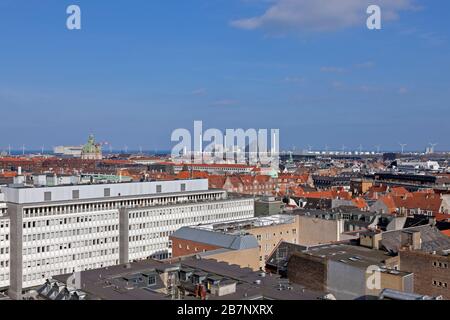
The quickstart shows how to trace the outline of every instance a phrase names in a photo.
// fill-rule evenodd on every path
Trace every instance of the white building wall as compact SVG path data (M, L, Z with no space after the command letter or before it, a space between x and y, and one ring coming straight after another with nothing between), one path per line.
M9 253L9 218L3 216L0 212L0 288L8 287L9 283L10 256ZM0 207L0 210L4 209Z
M211 223L249 218L254 216L254 199L228 199L226 191L220 190L207 190L207 180L192 180L166 184L161 182L144 183L140 187L133 184L122 184L123 188L114 189L114 185L102 185L88 186L94 194L105 187L111 187L111 197L100 197L89 200L90 196L83 195L83 199L67 201L50 201L43 203L33 203L37 200L34 190L49 190L54 194L58 194L57 199L63 198L75 188L79 189L81 198L84 186L72 186L65 191L65 187L16 189L7 187L6 196L7 201L15 200L26 203L19 206L22 222L21 234L22 246L22 288L28 288L40 285L47 279L56 275L120 264L120 207L129 211L129 225L128 260L144 259L150 256L167 257L170 253L169 236L180 227L207 223ZM0 261L5 261L5 267L0 270L0 287L9 286L11 263L7 262L10 258L10 223L2 223L0 227L0 245L9 251L0 256ZM157 186L161 184L163 193L149 194L149 189ZM112 197L114 191L122 191L124 196ZM178 191L182 183L185 184L185 192ZM191 192L193 190L205 188L206 181L206 191ZM170 195L164 192L170 190L178 190ZM10 221L4 215L0 220Z
M241 199L243 200L222 201L202 203L180 206L169 206L140 210L134 210L129 212L129 261L136 260L145 259L151 256L162 259L171 257L171 247L169 241L169 237L177 230L182 227L202 224L232 221L254 217L254 199Z
M47 279L53 275L70 273L109 266L118 264L119 256L119 215L118 210L99 211L58 215L48 215L40 217L23 217L23 287L30 287L42 284Z
M208 191L208 179L199 179L195 180L158 181L150 182L122 183L109 184L87 185L62 186L54 187L30 188L20 188L0 187L5 196L5 201L18 204L35 204L47 202L55 202L78 200L89 200L114 197L140 196L172 193L183 192L204 191ZM51 193L51 201L45 200L45 193ZM73 191L78 191L78 198L74 200ZM105 190L108 190L109 196L105 196ZM182 190L183 186L185 190Z

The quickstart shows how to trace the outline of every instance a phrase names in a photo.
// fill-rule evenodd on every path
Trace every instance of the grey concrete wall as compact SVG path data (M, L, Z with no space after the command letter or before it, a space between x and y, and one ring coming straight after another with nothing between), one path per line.
M365 270L337 261L328 260L327 277L327 286L329 291L339 300L352 300L360 297L366 295L366 285Z
M124 208L120 208L122 209L119 209L119 235L120 233L119 240L119 263L121 264L125 264L129 262L129 219L128 217L129 213L129 209Z
M10 288L8 292L9 296L13 299L20 300L22 299L22 286L23 264L22 254L23 244L23 210L22 206L13 204L8 204L8 212L10 216Z

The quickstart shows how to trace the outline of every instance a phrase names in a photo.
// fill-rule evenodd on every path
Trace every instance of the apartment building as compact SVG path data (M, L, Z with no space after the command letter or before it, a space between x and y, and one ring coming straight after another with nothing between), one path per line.
M21 299L22 289L41 285L47 279L55 275L105 267L151 257L159 259L171 257L170 235L181 227L200 224L243 219L254 216L254 200L247 198L230 198L225 190L208 190L208 180L188 180L86 185L74 185L47 187L31 187L20 185L1 187L7 208L0 234L4 236L5 248L9 248L9 260L4 261L9 267L3 268L4 286L9 285L10 296L16 299Z
M450 273L449 269L450 263L450 250L429 252L424 252L420 250L412 250L404 249L399 252L400 266L401 270L412 272L414 273L414 291L419 294L437 296L442 296L445 300L450 300Z
M171 236L174 248L174 257L178 257L206 251L211 251L219 249L224 249L241 250L256 247L255 256L257 263L251 263L251 265L256 265L259 269L264 270L267 258L281 241L286 241L294 243L298 243L299 235L299 217L286 215L274 215L274 216L225 222L180 229ZM248 267L248 262L243 259L241 266Z
M390 289L408 293L414 293L414 275L410 272L398 271L399 259L388 255L384 252L341 243L310 247L305 250L303 246L292 253L287 259L287 277L291 281L312 290L329 292L335 296L337 300L372 299L379 296L383 289Z

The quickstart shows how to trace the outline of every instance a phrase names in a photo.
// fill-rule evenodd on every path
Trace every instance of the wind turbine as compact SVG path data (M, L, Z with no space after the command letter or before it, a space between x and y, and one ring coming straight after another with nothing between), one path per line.
M403 155L404 151L404 150L407 145L408 144L399 143L399 144L401 147L401 152Z
M439 144L437 143L429 143L429 144L431 147L430 152L433 154L435 151L435 147Z

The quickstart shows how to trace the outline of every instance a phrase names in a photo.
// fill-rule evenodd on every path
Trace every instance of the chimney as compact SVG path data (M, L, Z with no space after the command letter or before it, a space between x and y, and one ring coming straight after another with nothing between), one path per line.
M22 168L20 165L18 168L18 175L22 175Z

